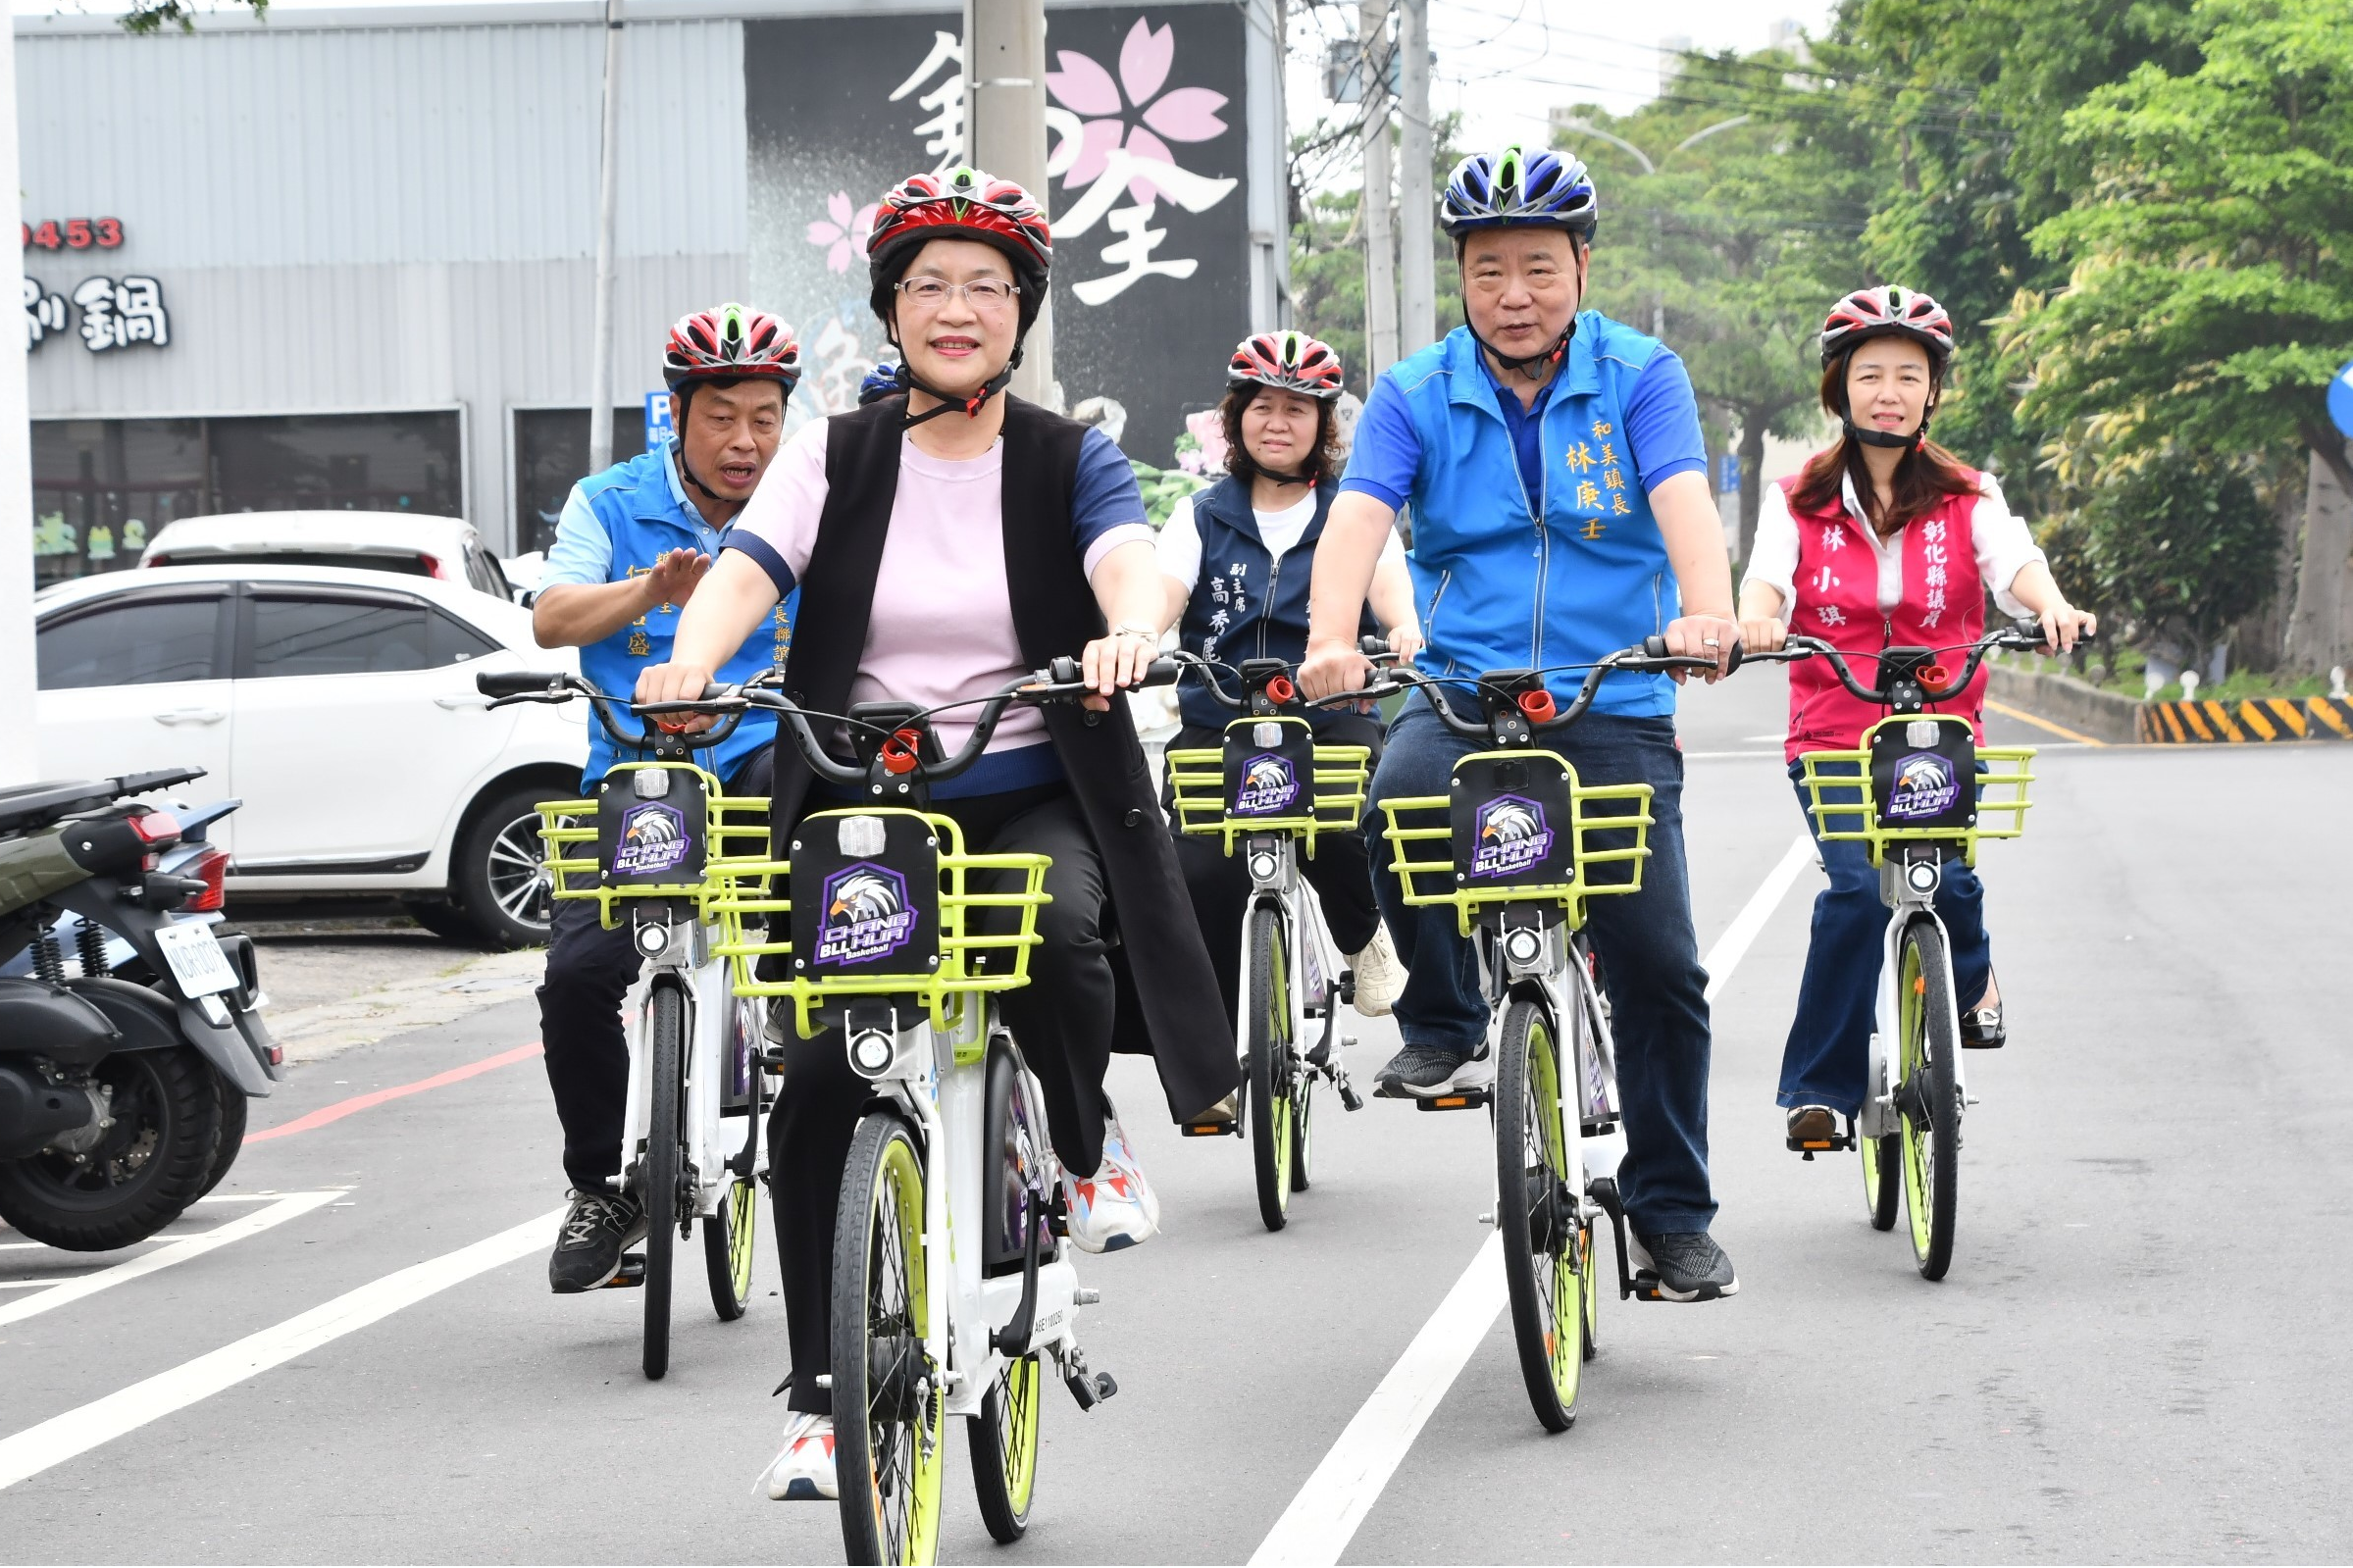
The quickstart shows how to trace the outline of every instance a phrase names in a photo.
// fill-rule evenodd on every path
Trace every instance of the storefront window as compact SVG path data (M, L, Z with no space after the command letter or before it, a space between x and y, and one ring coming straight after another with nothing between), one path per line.
M36 584L133 566L160 526L179 518L227 512L306 509L403 511L449 517L462 515L459 417L453 411L438 413L160 420L33 421L31 430Z
M551 546L561 509L573 486L587 474L589 416L585 408L565 409L519 409L514 411L514 450L516 455L518 554ZM622 462L644 451L643 414L641 408L615 409L612 434L614 462Z

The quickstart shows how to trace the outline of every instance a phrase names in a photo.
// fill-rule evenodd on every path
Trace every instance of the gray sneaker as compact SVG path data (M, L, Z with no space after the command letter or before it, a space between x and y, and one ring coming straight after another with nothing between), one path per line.
M626 1192L573 1190L572 1203L560 1229L558 1244L549 1258L549 1285L555 1293L576 1293L600 1289L620 1272L627 1247L643 1239L648 1231L643 1206Z
M1630 1263L1635 1273L1637 1294L1677 1302L1705 1301L1737 1294L1738 1285L1733 1265L1721 1249L1705 1231L1664 1234L1646 1238L1638 1233L1630 1234Z
M1485 1046L1469 1058L1437 1047L1407 1044L1381 1070L1376 1080L1376 1095L1400 1098L1433 1098L1454 1090L1484 1085L1492 1076Z

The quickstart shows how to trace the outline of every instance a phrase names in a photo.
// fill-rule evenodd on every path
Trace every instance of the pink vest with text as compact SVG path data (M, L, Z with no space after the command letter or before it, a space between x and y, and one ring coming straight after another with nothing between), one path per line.
M1853 656L1890 646L1964 647L1946 662L1957 671L1985 626L1985 591L1976 563L1971 524L1977 493L1947 495L1935 510L1906 526L1903 535L1903 588L1898 604L1883 612L1877 604L1877 561L1867 524L1836 503L1824 513L1802 513L1794 502L1798 476L1778 480L1797 526L1799 545L1795 599L1782 615L1792 633L1822 638L1847 655L1856 680L1868 686L1877 680L1876 660ZM1864 731L1887 714L1847 692L1825 660L1817 658L1790 664L1790 714L1785 754L1792 763L1805 751L1856 749ZM1988 674L1982 668L1968 687L1928 707L1969 717L1982 744L1981 711Z

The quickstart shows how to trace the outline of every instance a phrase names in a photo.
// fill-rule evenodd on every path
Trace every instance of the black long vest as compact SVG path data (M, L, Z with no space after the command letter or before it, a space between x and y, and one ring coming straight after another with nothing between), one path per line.
M1152 1055L1174 1119L1195 1115L1237 1087L1237 1052L1211 962L1191 911L1150 767L1124 702L1101 714L1057 705L1045 710L1046 727L1101 859L1122 941L1110 954L1119 987L1113 1049ZM828 492L801 590L801 604L786 673L786 689L797 704L816 712L844 713L862 653L899 472L904 404L895 396L829 420L826 457ZM1072 537L1071 500L1085 426L1006 395L1001 498L1003 539L1013 625L1023 660L1035 669L1081 649L1107 630ZM799 820L813 778L806 761L792 743L777 746L772 821L782 827Z

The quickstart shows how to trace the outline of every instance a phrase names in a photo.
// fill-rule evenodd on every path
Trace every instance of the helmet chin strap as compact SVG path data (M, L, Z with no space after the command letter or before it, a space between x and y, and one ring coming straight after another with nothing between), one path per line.
M1564 356L1575 334L1576 323L1573 315L1569 326L1551 348L1532 355L1516 359L1504 354L1479 335L1475 329L1468 329L1479 347L1488 354L1508 373L1519 375L1532 381L1540 379L1531 368L1540 364L1557 365Z
M990 399L1005 389L1024 356L1018 344L1003 370L969 397L958 397L935 389L915 378L902 348L902 362L897 369L897 382L901 389L922 391L936 400L936 406L921 414L908 413L903 420L902 430L908 430L950 412L959 410L969 418L977 418Z
M741 509L747 497L732 497L720 494L704 483L694 472L687 459L683 441L673 440L678 470L688 484L720 505Z

